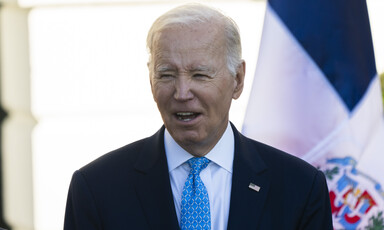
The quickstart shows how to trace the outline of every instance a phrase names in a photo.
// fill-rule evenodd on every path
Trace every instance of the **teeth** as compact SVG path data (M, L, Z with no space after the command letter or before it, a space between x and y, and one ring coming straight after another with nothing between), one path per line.
M185 122L190 121L195 118L196 114L192 112L180 112L176 113L178 120L187 121Z
M184 121L188 121L193 120L189 118L185 119L184 119L180 117L178 117L178 119Z

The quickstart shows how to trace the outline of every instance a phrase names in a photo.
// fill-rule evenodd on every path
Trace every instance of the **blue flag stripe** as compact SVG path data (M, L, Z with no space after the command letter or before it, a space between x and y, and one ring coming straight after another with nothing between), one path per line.
M366 3L365 0L323 0L319 1L307 0L291 0L287 1L275 0L269 0L270 5L285 24L298 41L308 53L324 74L343 100L349 110L352 111L365 93L369 84L376 74L376 70L372 40Z

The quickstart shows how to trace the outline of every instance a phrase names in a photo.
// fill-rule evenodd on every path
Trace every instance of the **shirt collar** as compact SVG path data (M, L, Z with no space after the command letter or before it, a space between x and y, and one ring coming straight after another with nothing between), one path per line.
M229 123L226 130L218 142L214 147L205 157L226 170L230 173L232 173L234 153L234 136L233 131ZM165 151L166 153L169 171L171 171L178 167L188 160L193 157L193 156L176 143L176 142L167 130L165 128L164 137Z

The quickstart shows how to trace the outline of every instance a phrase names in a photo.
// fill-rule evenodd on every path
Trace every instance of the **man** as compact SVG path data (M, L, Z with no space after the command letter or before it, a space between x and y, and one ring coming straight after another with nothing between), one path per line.
M242 136L229 121L229 111L232 99L239 98L243 89L245 70L245 63L241 58L240 38L236 24L218 11L202 5L185 5L172 10L163 15L155 21L148 34L147 43L150 55L148 64L152 93L165 125L154 135L111 152L94 161L74 173L69 190L65 219L64 229L212 229L216 230L233 229L296 229L332 229L331 213L327 187L324 176L321 172L299 159L275 149Z

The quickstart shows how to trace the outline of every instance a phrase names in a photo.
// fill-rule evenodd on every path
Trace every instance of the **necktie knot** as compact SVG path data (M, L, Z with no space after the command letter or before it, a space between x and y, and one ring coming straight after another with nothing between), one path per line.
M201 171L207 167L210 162L210 160L204 157L194 157L189 160L188 159L188 163L191 169L191 173L195 175L199 175Z

